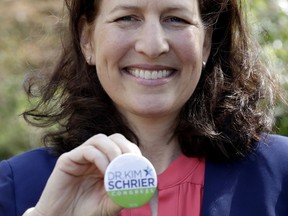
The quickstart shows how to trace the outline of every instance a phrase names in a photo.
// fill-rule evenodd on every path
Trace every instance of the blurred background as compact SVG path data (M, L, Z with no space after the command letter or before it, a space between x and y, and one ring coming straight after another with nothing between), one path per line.
M41 146L41 129L34 128L26 124L20 115L23 111L29 107L27 97L24 93L22 85L26 74L40 69L44 66L50 65L55 60L60 43L59 38L60 29L63 24L61 19L63 15L63 1L59 0L1 0L0 3L0 160L10 157L14 155L35 147ZM284 88L288 90L288 0L254 0L248 1L249 18L255 37L257 37L274 72L279 78ZM288 110L280 103L275 111L277 119L277 123L275 129L277 133L288 136Z

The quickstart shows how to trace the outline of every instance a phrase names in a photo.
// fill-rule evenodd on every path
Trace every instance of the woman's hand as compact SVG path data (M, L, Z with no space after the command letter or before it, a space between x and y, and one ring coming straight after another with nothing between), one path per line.
M115 216L121 211L121 207L113 203L111 199L108 196L104 188L104 173L109 163L116 157L124 153L135 153L141 155L139 148L134 144L129 141L121 134L114 134L110 136L100 134L94 136L78 147L71 151L60 156L44 190L41 197L34 210L37 214L45 216L49 215L74 216Z

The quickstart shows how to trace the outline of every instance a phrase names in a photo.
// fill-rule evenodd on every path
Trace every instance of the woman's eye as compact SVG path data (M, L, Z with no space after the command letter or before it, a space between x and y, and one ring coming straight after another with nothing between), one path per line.
M131 16L123 16L121 17L116 19L115 21L117 22L122 21L126 22L137 21L137 19L135 17Z
M170 17L165 21L176 23L188 24L189 23L185 20L181 18L177 17Z

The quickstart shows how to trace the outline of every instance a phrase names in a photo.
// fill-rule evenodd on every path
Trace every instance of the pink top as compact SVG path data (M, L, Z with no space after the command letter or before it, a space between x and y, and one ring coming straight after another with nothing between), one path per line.
M158 216L200 216L201 212L204 184L205 164L205 160L197 158L188 158L182 154L170 164L168 168L162 173L158 177ZM145 204L147 205L134 209L123 209L119 216L148 216L152 215L149 203Z

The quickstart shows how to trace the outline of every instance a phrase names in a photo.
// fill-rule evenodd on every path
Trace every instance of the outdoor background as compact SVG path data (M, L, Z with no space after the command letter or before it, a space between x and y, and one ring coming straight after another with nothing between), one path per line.
M36 71L45 65L51 64L56 57L59 44L59 30L63 24L61 20L63 12L63 2L59 0L0 0L0 160L41 145L41 130L28 126L23 120L20 115L29 105L27 98L23 90L22 84L26 74L33 71ZM283 86L288 90L288 0L248 0L249 18L255 34L267 56L274 72L278 75ZM276 132L283 135L288 135L288 113L286 108L280 103L278 107L275 111L277 115L277 123Z

